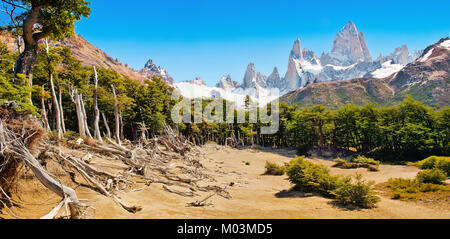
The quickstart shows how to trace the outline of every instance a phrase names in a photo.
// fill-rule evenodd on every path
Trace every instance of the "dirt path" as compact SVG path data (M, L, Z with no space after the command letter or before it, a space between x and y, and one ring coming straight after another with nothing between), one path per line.
M331 199L327 199L319 196L307 197L277 197L276 194L293 186L287 181L285 176L263 176L265 161L275 162L279 164L290 161L295 152L283 150L239 150L213 145L206 145L202 149L206 157L201 162L206 166L218 185L227 187L232 196L229 200L216 195L209 200L212 205L200 208L186 207L187 203L205 198L209 194L201 194L194 198L184 197L164 191L160 185L152 185L146 188L143 184L135 186L135 191L119 195L126 202L143 206L143 210L135 214L131 214L125 211L111 200L86 187L77 187L78 198L89 199L88 203L95 208L95 213L91 216L98 218L172 218L180 219L201 218L291 218L299 219L320 218L412 218L450 218L450 211L409 202L396 201L383 197L376 209L350 210L334 205ZM378 183L384 182L393 177L414 178L418 171L416 167L382 165L379 172L369 172L365 169L355 169L347 170L331 168L332 174L341 174L350 175L359 172L367 179L376 181ZM58 202L58 198L49 193L43 196L37 189L22 195L28 195L23 200L30 202L40 202L39 205L26 205L22 208L16 210L17 214L24 218L37 218L45 214ZM316 162L331 166L332 162L321 160L312 160ZM41 204L43 200L47 200L45 204ZM99 164L104 162L94 162ZM234 186L229 186L231 182Z

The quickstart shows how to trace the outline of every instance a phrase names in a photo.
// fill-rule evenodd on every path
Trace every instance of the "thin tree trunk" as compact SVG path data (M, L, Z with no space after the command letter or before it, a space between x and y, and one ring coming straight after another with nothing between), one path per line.
M97 72L95 66L94 67L94 72L95 76L93 97L94 103L94 135L98 141L102 142L102 139L99 126L100 115L99 115L97 94L98 86L98 77Z
M87 116L85 107L84 102L82 96L82 94L80 94L80 101L82 113L84 126L85 127L86 135L90 138L92 138L92 136L89 130L88 124L87 121Z
M62 86L58 85L59 91L59 106L60 110L61 124L62 129L63 133L66 133L65 123L64 116L64 112L62 104L62 96L61 87Z
M114 99L114 105L115 123L115 137L116 141L119 145L121 144L120 135L120 122L119 115L118 102L117 97L114 86L112 84L111 86L112 90Z
M77 115L78 123L79 134L81 138L85 138L86 136L85 123L84 125L82 110L81 111L80 95L77 90L76 88L72 94L72 99L74 102L76 106L76 111ZM73 99L73 94L76 97L74 98Z
M59 105L54 86L53 78L53 74L50 70L49 72L49 76L50 86L52 97L52 102L54 107L55 113L55 117L56 121L55 130L56 130L58 139L61 139L62 135L61 125L61 121L60 110ZM47 39L45 42L47 55L48 63L49 64L51 64L49 56L48 57L49 51L49 47Z
M58 102L57 96L55 90L53 79L53 72L49 71L50 88L51 88L52 99L55 112L56 121L55 130L57 131L57 135L58 139L61 139L62 135L61 123L60 106ZM49 46L48 41L46 38L45 43L47 56L48 64L51 64L49 56Z
M104 113L102 111L102 116L106 130L107 130L107 134L108 138L111 138L111 132L106 118Z
M119 113L120 125L120 136L122 141L124 138L124 131L123 127L124 127L123 121L122 118L123 120L122 116L122 112Z
M45 128L49 130L50 130L49 122L48 121L46 109L45 104L45 100L44 98L45 94L44 85L42 85L42 90L41 103L42 107L41 110L41 114L44 125Z

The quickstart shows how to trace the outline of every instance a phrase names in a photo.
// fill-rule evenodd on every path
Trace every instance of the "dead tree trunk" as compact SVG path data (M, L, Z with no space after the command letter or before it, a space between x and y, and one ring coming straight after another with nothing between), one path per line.
M45 100L44 98L45 94L44 85L42 85L42 89L41 102L42 107L41 108L41 114L44 125L45 128L49 130L50 130L50 128L47 115L45 104Z
M62 86L58 85L59 91L59 104L60 112L61 122L62 132L65 133L66 133L65 123L64 116L64 112L62 104L62 96L61 87Z
M94 90L93 94L94 106L94 135L97 140L101 142L102 142L102 139L99 126L100 117L98 107L97 91L98 89L98 77L97 72L95 66L94 67L94 72L95 76L94 83Z
M4 149L3 145L7 144L10 146L5 149L10 153L14 154L21 158L31 169L42 184L68 202L72 218L78 218L80 214L80 209L83 205L79 201L77 197L76 192L71 188L64 185L60 182L53 178L40 164L35 157L34 157L26 146L23 140L25 140L23 135L17 135L11 132L6 128L4 128L2 123L0 119L0 133L2 140L2 150Z
M71 96L72 101L75 103L77 117L78 121L78 125L79 133L80 137L82 138L86 137L85 122L84 124L83 117L84 119L83 115L80 100L80 93L79 95L77 89L76 89L72 91Z
M61 122L60 107L56 94L53 79L53 73L50 69L49 74L50 85L51 91L53 104L56 116L56 123L55 130L57 131L57 135L58 139L61 139L62 135ZM48 64L51 64L49 56L49 46L48 41L46 38L45 43L47 56Z
M111 85L112 90L114 99L114 105L115 123L115 138L116 142L120 145L121 144L120 131L120 120L119 115L118 102L116 93L115 89L113 85Z
M107 131L107 137L110 138L111 138L111 132L106 118L104 113L102 111L102 116L105 127Z
M87 116L85 108L84 103L82 96L82 94L80 94L80 98L81 110L84 126L86 133L86 135L90 138L92 138L92 136L89 130L89 128L87 122Z

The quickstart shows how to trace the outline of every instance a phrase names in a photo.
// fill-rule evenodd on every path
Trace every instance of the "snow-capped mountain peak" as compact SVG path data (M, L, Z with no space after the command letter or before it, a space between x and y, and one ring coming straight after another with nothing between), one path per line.
M143 69L141 69L138 73L143 76L149 79L151 79L154 77L158 76L169 85L173 85L174 84L174 80L173 79L164 68L161 67L156 65L152 59L150 59L145 65Z

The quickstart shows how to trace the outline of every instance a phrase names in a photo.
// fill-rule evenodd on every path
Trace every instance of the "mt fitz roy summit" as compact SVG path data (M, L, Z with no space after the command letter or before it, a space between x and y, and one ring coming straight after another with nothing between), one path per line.
M406 45L400 46L391 54L384 57L380 55L377 59L373 60L365 40L364 33L358 31L354 23L350 21L336 34L333 42L332 49L329 53L324 53L319 57L311 50L302 47L301 38L296 39L289 55L287 72L281 77L279 70L276 66L270 75L266 76L258 72L254 63L249 63L241 83L235 81L228 75L224 76L215 87L209 87L198 79L193 81L175 83L163 68L153 66L153 62L148 63L141 73L151 72L148 76L160 73L167 83L172 86L184 96L189 98L204 97L221 97L231 101L244 99L247 95L259 103L268 102L280 96L304 87L309 84L332 81L340 81L364 77L379 78L385 78L401 70L408 64L414 61L421 55L423 51L417 51L411 54Z

